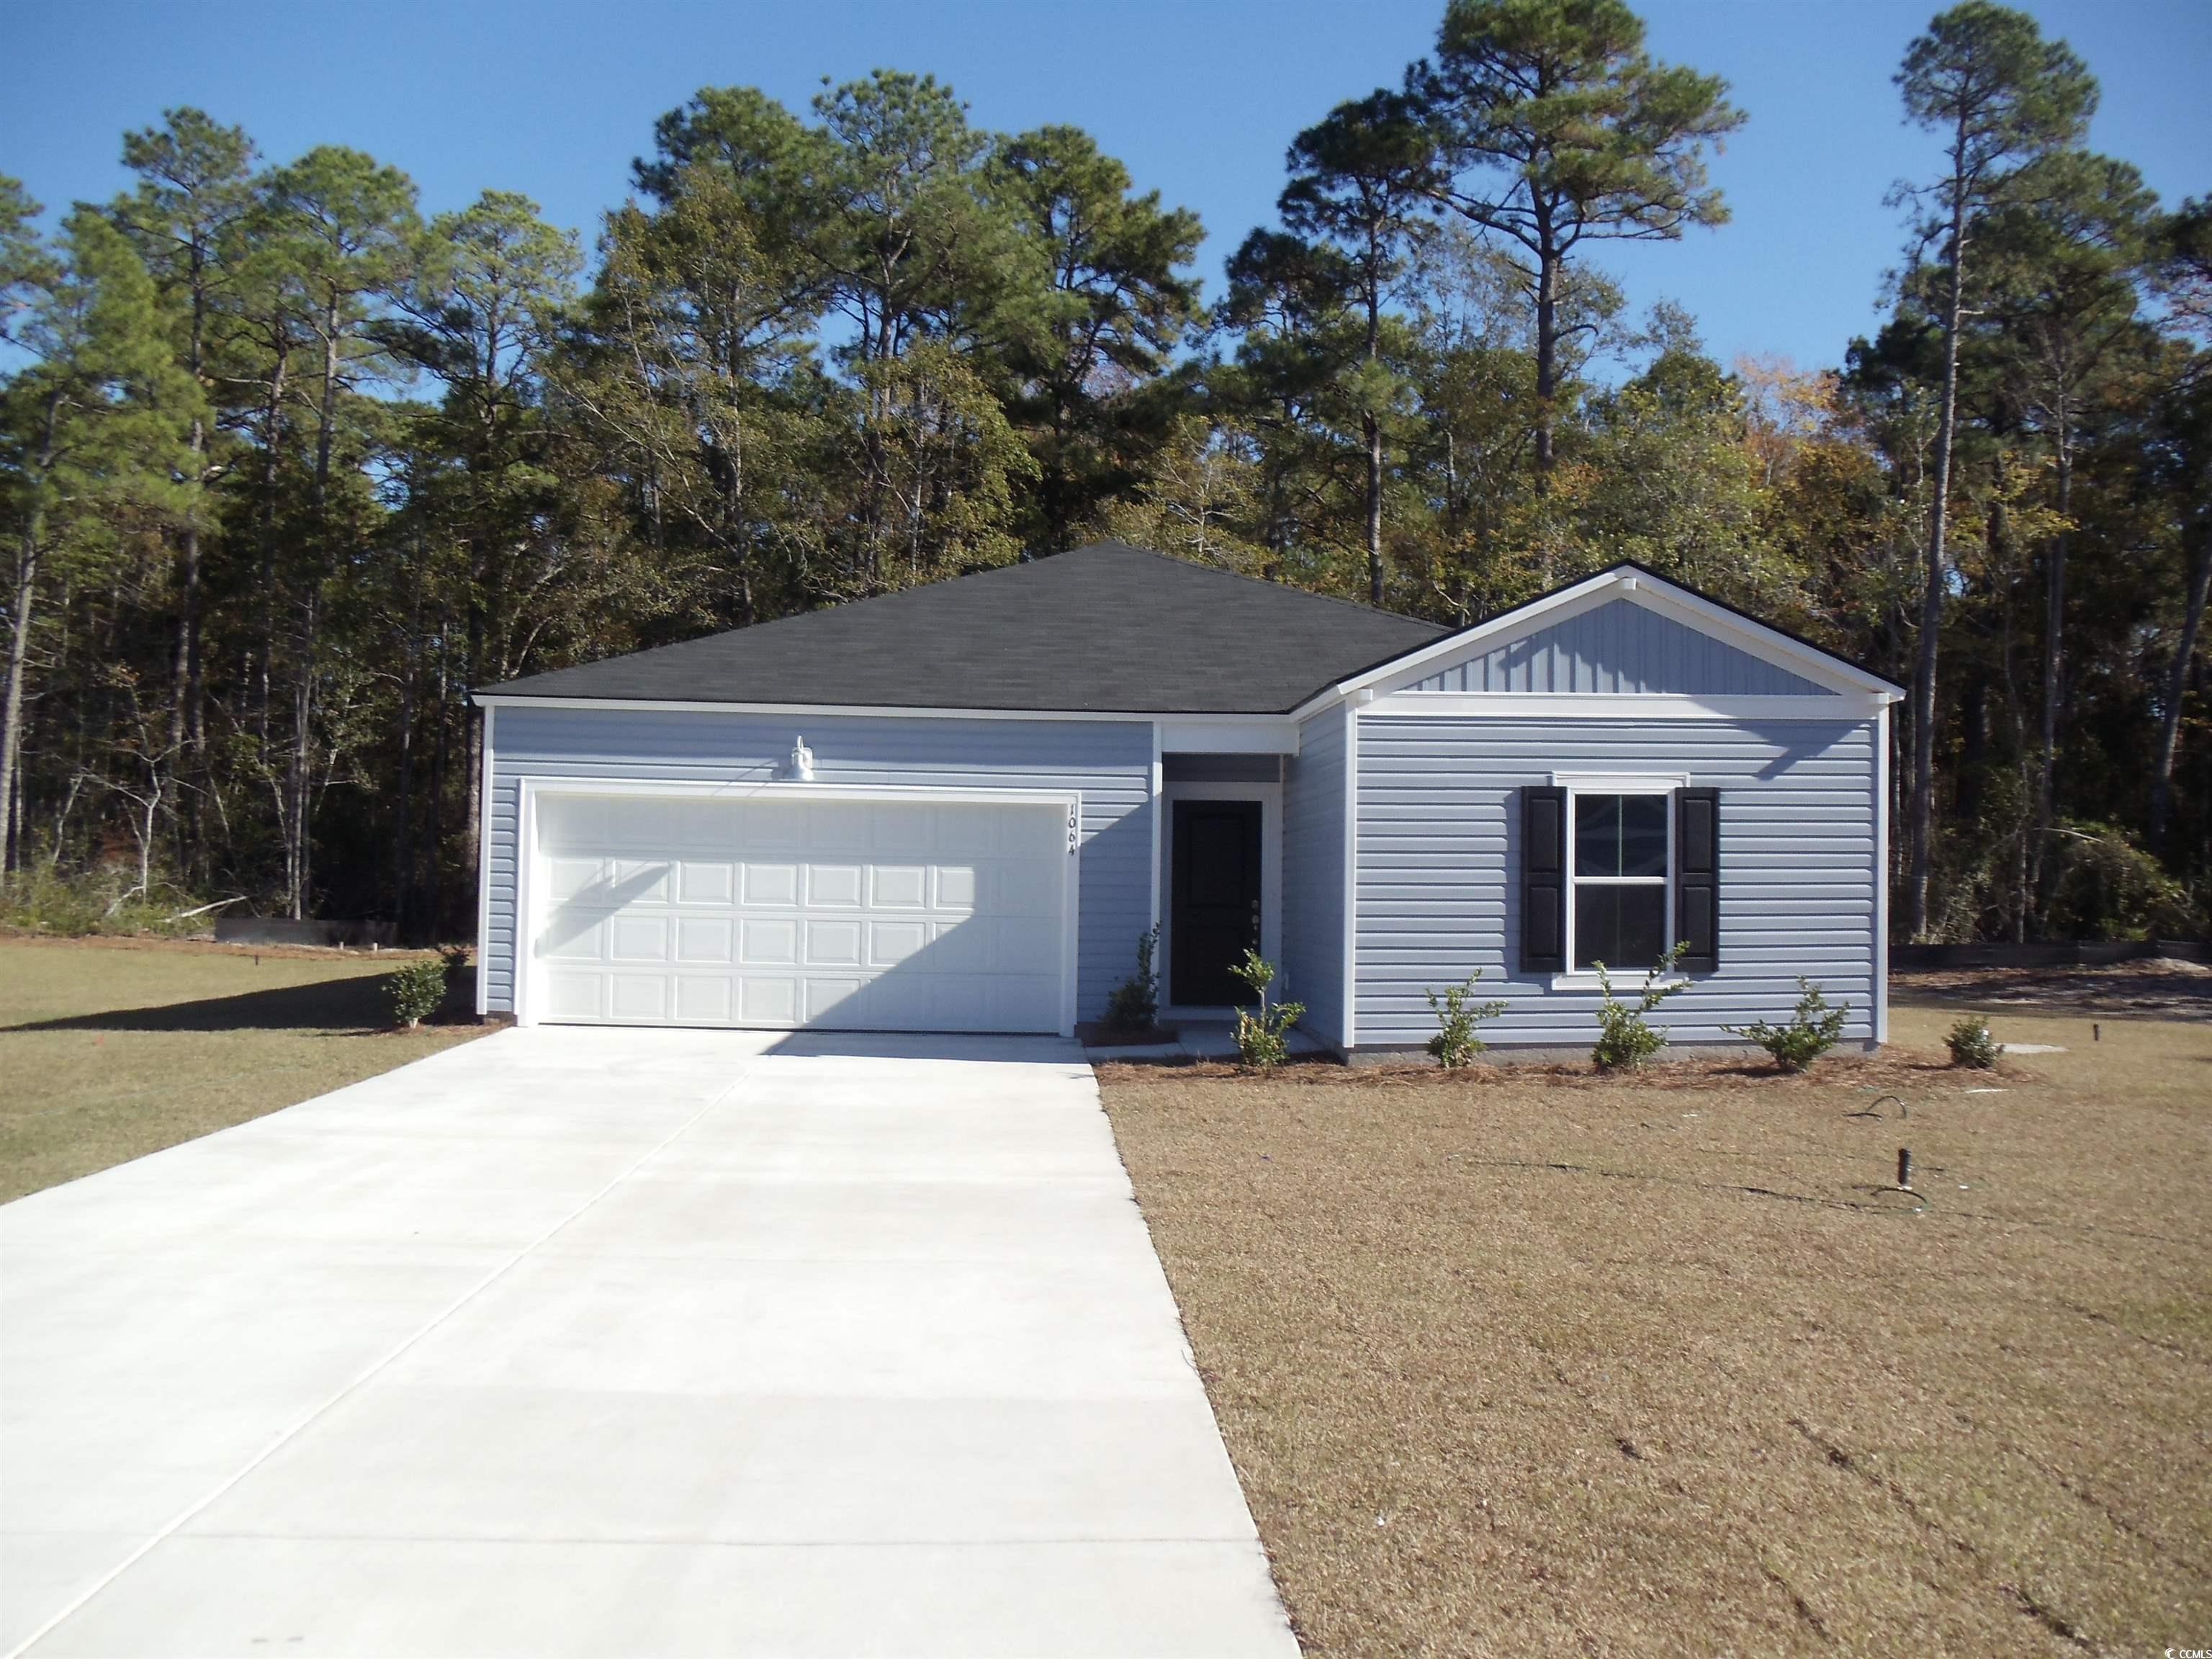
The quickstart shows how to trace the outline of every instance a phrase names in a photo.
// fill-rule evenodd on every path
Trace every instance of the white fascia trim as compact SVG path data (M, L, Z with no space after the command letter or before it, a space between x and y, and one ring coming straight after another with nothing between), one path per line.
M1552 626L1617 598L1624 598L1727 641L1836 691L1869 694L1893 702L1903 695L1882 679L1644 572L1607 571L1537 601L1370 668L1316 695L1292 713L1300 719L1351 693L1363 690L1395 690L1424 678L1439 663L1452 661L1496 642Z
M1732 721L1765 720L1802 720L1858 724L1879 714L1894 698L1862 694L1704 696L1688 694L1525 693L1477 693L1403 690L1380 697L1367 707L1371 714L1393 716Z
M1295 723L1285 714L1224 712L1207 714L1172 715L1145 711L1047 710L981 708L547 696L476 693L471 698L479 706L629 712L722 714L803 718L898 719L1162 724L1171 727L1178 722L1275 736L1288 732L1289 752L1295 751Z
M1904 694L1880 677L1656 577L1638 575L1628 578L1636 584L1626 597L1661 615L1674 613L1675 618L1706 632L1730 639L1752 653L1778 664L1815 683L1842 691L1861 691L1897 702Z
M492 823L495 708L489 706L483 708L478 801L479 819L478 878L479 890L476 1012L480 1019L489 1013L489 938L491 908L491 826ZM517 909L516 959L511 965L511 975L519 976L521 918Z

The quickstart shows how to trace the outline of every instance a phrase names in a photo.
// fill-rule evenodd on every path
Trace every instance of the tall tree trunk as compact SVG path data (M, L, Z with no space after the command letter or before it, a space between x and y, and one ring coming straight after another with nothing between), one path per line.
M0 866L11 871L20 866L23 838L21 822L20 757L22 731L25 673L40 563L39 544L43 531L43 514L35 507L19 544L4 687L4 709L0 711Z
M1944 362L1939 410L1934 493L1913 684L1913 776L1908 830L1911 849L1907 918L1913 939L1927 935L1932 852L1936 681L1940 628L1948 575L1946 542L1955 427L1960 331L1963 317L1966 194L1962 183L1953 188L1949 234L1949 278L1944 326Z
M2153 847L2161 854L2167 852L2172 776L2183 702L2187 691L2188 678L2212 585L2212 518L2199 522L2191 538L2194 545L2182 629L2170 668L2167 690L2159 727L2149 808L2149 833Z
M1362 416L1366 450L1365 538L1370 605L1380 610L1384 602L1384 580L1382 537L1384 463L1382 429L1380 416L1370 410ZM1380 312L1382 295L1370 275L1367 288L1365 359L1371 375L1366 395L1374 395L1373 371L1380 358ZM1370 240L1370 272L1379 264L1379 252Z
M2056 438L2057 507L2062 521L2046 551L2045 611L2042 659L2042 700L2036 799L2037 841L2031 878L2039 888L2049 831L2055 823L2055 763L2065 659L2063 643L2067 564L2069 550L2072 461L2070 410L2062 394Z

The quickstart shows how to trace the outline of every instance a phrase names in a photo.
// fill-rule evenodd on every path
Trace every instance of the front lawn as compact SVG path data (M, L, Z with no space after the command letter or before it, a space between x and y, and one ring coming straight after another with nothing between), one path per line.
M1299 1067L1273 1080L1119 1066L1104 1071L1105 1103L1298 1632L1312 1654L2154 1652L2212 1640L2212 1027L2124 1020L1999 1016L2001 1039L2064 1045L1978 1075L1941 1068L1941 1036L1956 1010L1898 1012L1896 1051L1875 1064L1831 1060L1807 1080L1777 1081L1728 1061L1642 1081L1485 1069L1463 1079ZM1913 1148L1925 1209L1887 1192L1899 1146Z
M383 981L405 957L275 951L152 940L0 940L0 1200L19 1196L264 1114L422 1057L482 1033L477 1025L428 1026L411 1032L390 1031Z

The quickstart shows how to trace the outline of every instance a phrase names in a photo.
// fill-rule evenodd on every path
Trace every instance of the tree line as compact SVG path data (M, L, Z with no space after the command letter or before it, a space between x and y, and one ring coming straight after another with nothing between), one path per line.
M227 899L279 914L388 917L409 939L465 936L472 916L481 728L470 687L1118 537L1174 555L1458 624L1627 556L1794 629L1908 686L1896 744L1894 906L1900 936L2031 938L2201 930L2212 860L2212 744L2200 640L2212 562L2212 208L2160 205L2130 165L2086 148L2097 85L2079 58L2018 11L1966 0L1909 45L1897 77L1904 115L1932 137L1930 172L1898 187L1902 241L1886 326L1825 368L1714 360L1678 306L1635 314L1590 253L1606 240L1673 240L1727 218L1706 161L1744 123L1719 79L1650 58L1639 20L1617 0L1451 0L1431 53L1390 86L1329 110L1291 143L1276 221L1237 245L1211 307L1194 270L1203 230L1073 126L994 133L933 78L880 70L792 110L752 88L708 88L660 119L592 253L507 191L425 219L404 173L336 146L270 165L243 131L189 107L124 139L128 191L70 210L50 237L21 183L0 179L0 514L10 549L0 771L10 914L155 920Z

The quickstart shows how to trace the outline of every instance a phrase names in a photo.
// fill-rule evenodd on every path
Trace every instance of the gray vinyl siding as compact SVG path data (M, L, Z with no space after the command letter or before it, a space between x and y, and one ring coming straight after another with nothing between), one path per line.
M1706 634L1624 599L1616 599L1437 672L1409 690L1468 692L1667 694L1705 696L1779 695L1831 695L1823 688Z
M1788 1015L1802 972L1850 1007L1849 1040L1874 1037L1876 904L1876 727L1871 720L1613 721L1387 715L1367 712L1359 720L1357 1036L1360 1048L1419 1045L1435 1030L1424 993L1482 969L1483 997L1505 999L1509 1010L1483 1032L1492 1043L1585 1048L1595 1038L1595 991L1552 989L1548 977L1516 979L1521 915L1518 788L1550 783L1552 773L1687 774L1692 784L1721 790L1720 965L1654 1017L1679 1042L1734 1042L1720 1025Z
M835 785L1077 790L1082 798L1078 957L1078 1018L1097 1018L1112 986L1133 972L1136 940L1151 923L1152 737L1150 722L775 717L706 713L507 707L496 710L489 802L489 915L483 946L489 1009L505 1012L514 1008L519 810L523 778L745 782L772 781L800 733L814 752L817 782Z
M1282 914L1284 969L1289 996L1307 1005L1301 1029L1340 1048L1343 1044L1344 847L1346 775L1345 710L1333 707L1301 725L1299 753L1286 763L1282 799Z

